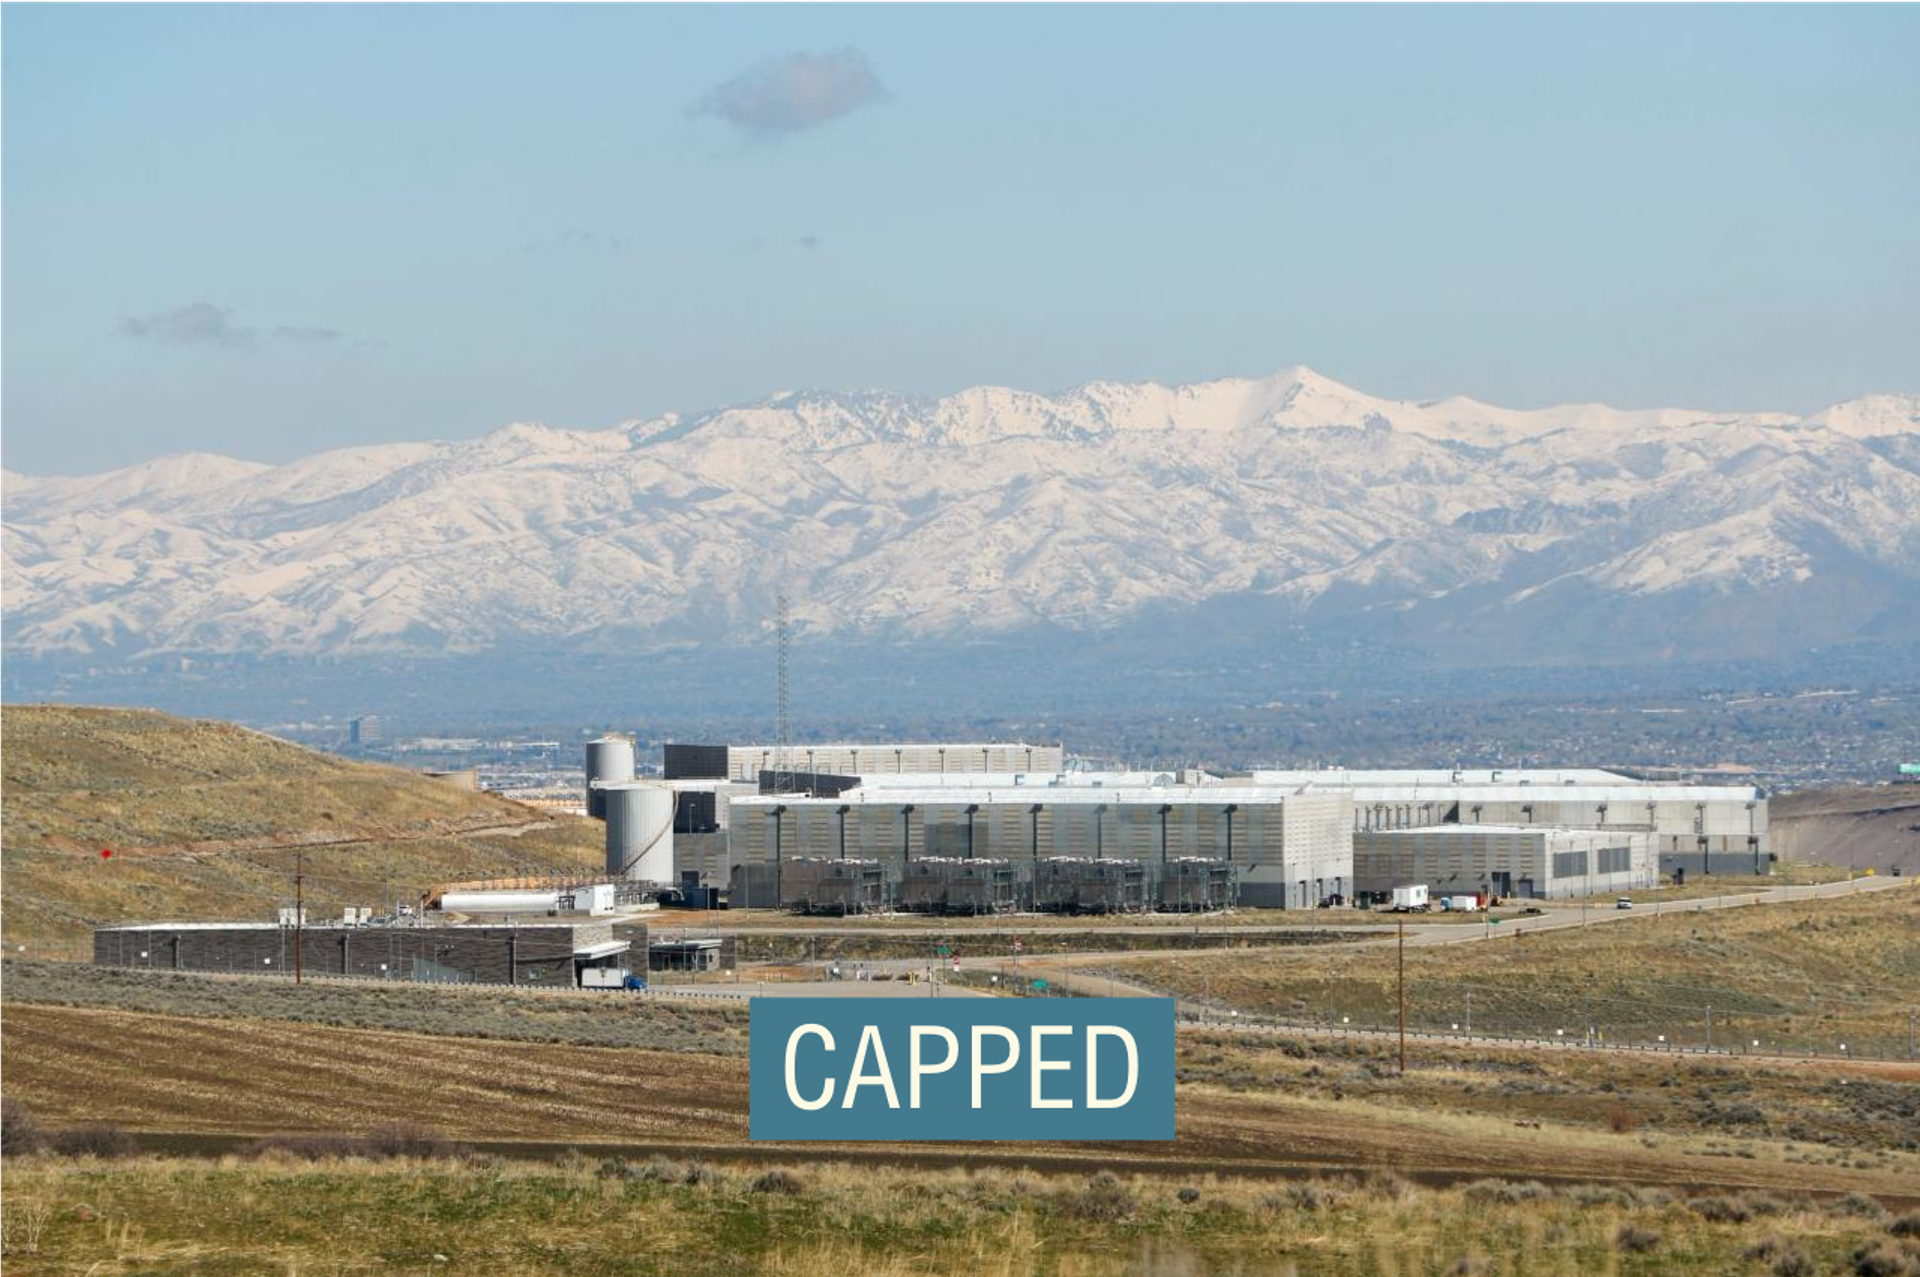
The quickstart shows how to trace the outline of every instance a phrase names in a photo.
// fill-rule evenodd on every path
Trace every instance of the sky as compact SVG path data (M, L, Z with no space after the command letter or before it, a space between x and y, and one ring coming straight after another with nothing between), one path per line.
M319 6L7 6L0 18L3 462L24 473L85 473L191 449L277 462L348 444L477 435L515 420L587 428L806 388L942 393L982 383L1055 391L1093 380L1181 382L1307 366L1374 394L1425 400L1460 393L1520 408L1567 402L1805 411L1869 392L1920 389L1920 7L1902 6Z

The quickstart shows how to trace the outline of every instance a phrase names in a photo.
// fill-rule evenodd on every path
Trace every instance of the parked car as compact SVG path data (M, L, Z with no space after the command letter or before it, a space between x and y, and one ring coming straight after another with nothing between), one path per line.
M1619 897L1616 902L1616 909L1623 910L1629 910L1634 907L1634 903L1630 897Z

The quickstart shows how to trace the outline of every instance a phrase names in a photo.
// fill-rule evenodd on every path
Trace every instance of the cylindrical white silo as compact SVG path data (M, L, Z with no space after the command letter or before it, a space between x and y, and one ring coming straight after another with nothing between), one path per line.
M606 826L606 871L609 877L668 884L673 881L672 827L675 808L675 792L661 785L631 783L602 786Z
M631 783L635 776L634 744L626 737L608 736L587 743L585 747L585 785L588 816L605 819L605 799L596 786Z

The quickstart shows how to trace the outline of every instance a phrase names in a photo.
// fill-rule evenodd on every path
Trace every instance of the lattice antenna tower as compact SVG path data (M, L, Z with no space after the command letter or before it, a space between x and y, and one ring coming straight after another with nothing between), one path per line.
M789 661L791 638L790 608L788 596L781 590L776 598L777 690L775 736L775 793L788 794L793 788L791 745Z

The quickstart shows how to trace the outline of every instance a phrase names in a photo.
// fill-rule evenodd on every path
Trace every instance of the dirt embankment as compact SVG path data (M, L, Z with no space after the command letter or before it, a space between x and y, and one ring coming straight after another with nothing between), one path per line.
M1769 802L1769 819L1774 848L1782 860L1839 865L1883 875L1897 870L1906 875L1920 874L1920 784L1834 787L1808 790L1779 796Z

